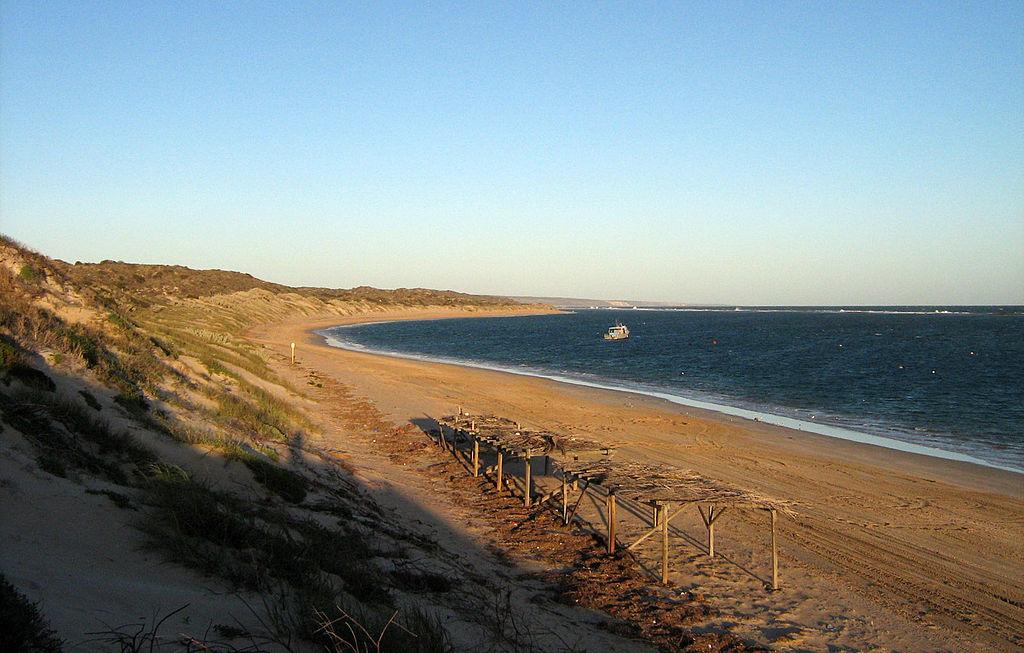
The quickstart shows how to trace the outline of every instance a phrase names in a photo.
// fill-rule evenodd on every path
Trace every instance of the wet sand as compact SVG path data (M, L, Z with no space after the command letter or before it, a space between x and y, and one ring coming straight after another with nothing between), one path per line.
M284 356L291 342L297 342L299 364L351 387L399 425L423 422L458 409L509 416L531 426L584 435L619 444L616 458L669 462L733 484L794 502L797 516L780 521L783 591L769 594L763 588L767 542L764 513L733 511L716 525L716 548L722 554L711 561L702 549L703 528L695 511L679 521L672 551L673 584L712 599L720 614L707 627L727 627L741 636L785 650L1020 650L1024 638L1024 475L800 432L692 408L641 395L583 387L511 374L330 348L313 330L348 322L461 316L453 310L433 313L412 310L367 316L308 318L258 327L249 335ZM646 528L642 517L626 511L620 537L626 541ZM600 505L582 508L585 517L601 519ZM641 563L655 559L653 550L640 549Z

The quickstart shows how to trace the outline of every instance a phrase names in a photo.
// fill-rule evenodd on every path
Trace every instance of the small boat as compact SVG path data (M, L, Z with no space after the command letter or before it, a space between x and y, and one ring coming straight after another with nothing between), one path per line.
M630 334L628 327L618 322L617 322L615 326L609 327L608 331L604 335L604 340L620 340L627 339Z

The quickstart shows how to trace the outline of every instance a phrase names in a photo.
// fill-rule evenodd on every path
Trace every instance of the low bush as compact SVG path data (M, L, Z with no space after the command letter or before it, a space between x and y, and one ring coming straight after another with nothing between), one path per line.
M228 454L228 458L236 460L244 464L252 473L254 478L269 491L279 496L286 501L297 504L302 502L306 497L309 483L302 475L279 466L247 450L237 447Z
M37 605L22 594L0 573L0 650L15 652L37 652L41 653L60 652L63 647L63 642L42 616Z

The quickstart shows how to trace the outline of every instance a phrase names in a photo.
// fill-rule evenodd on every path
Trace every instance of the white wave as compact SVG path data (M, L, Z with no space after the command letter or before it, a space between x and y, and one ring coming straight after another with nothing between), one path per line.
M355 342L335 337L329 331L347 330L360 325L344 325L314 332L324 337L327 344L338 348L399 358L455 365L539 378L591 388L649 396L665 400L672 403L720 413L768 424L840 439L931 457L979 465L1016 473L1024 474L1024 469L993 462L960 452L908 442L895 438L867 433L816 421L812 422L782 415L678 395L658 389L636 385L620 384L604 380L592 381L574 376L553 373L525 366L507 367L479 361L415 354L370 348ZM798 408L797 412L809 412Z

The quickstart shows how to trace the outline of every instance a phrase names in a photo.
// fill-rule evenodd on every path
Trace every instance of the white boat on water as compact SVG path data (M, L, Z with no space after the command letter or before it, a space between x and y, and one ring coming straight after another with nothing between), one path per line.
M610 327L604 336L604 340L618 340L627 339L630 334L628 327L622 324L617 322L615 326Z

